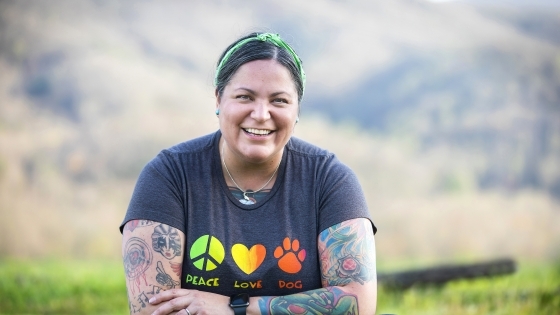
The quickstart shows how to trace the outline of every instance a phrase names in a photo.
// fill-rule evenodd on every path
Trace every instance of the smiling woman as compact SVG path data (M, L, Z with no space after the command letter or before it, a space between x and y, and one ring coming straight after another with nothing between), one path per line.
M219 120L222 133L222 145L225 153L224 162L234 170L233 176L250 187L266 181L265 178L270 176L280 163L284 147L293 133L298 113L298 103L297 92L287 69L274 60L259 60L249 62L240 67L224 90L222 96L218 97L217 107L220 113Z
M292 136L297 123L306 80L301 61L293 49L275 33L252 33L231 44L222 54L217 65L215 81L216 111L220 128L215 133L185 142L163 151L145 167L139 178L121 229L123 236L123 255L131 313L150 314L324 314L374 314L376 305L375 227L371 221L363 193L354 173L331 153Z

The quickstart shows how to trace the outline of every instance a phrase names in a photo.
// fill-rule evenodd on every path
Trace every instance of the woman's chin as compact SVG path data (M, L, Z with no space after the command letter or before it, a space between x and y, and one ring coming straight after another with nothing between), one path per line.
M257 156L247 156L246 159L247 162L257 164L263 163L269 160L270 158L270 156L269 155L265 156L255 155Z

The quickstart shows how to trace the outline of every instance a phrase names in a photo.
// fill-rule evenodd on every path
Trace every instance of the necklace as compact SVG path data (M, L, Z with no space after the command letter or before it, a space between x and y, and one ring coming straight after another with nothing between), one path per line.
M265 188L269 183L275 175L280 165L280 162L274 171L272 175L264 185L259 189L255 191L246 191L242 189L241 188L235 181L229 171L225 162L224 157L224 152L225 142L222 148L221 152L222 158L222 162L227 173L229 177L235 185L243 194L243 199L238 200L243 204L249 205L256 204L256 200L247 196L248 193L254 195Z

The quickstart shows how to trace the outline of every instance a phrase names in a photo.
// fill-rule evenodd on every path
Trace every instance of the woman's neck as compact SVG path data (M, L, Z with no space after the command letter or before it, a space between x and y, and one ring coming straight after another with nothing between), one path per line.
M226 182L228 186L236 186L243 191L251 190L252 191L256 191L262 189L271 188L274 184L282 157L283 150L276 154L273 158L261 163L253 163L239 159L222 138L220 141L220 153L222 168Z

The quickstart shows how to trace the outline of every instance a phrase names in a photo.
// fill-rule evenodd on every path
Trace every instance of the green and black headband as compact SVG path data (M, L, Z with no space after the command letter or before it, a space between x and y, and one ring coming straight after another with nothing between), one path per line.
M220 61L217 67L214 82L215 85L217 85L218 77L224 65L229 59L234 52L247 43L251 41L260 41L267 42L271 43L280 48L283 48L291 54L300 73L300 78L302 82L302 86L303 92L305 88L306 76L302 66L302 61L296 53L286 42L282 40L278 34L268 33L261 33L253 37L247 38L242 40L237 43L225 53L223 57Z

